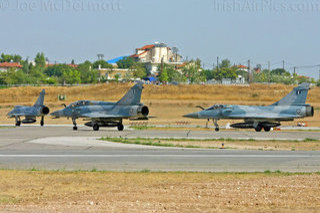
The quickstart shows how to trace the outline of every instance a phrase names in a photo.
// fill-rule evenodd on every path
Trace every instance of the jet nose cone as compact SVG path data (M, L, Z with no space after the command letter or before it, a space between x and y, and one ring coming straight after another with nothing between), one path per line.
M183 116L183 117L190 118L199 118L199 113L192 113L188 114Z
M51 116L58 117L62 116L62 114L63 114L61 110L57 111L56 111L50 114Z

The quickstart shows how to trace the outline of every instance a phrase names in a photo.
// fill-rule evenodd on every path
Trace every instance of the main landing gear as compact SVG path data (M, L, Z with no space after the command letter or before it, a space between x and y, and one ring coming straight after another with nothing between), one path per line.
M78 130L77 123L76 122L76 118L72 118L73 126L74 124L73 130L76 131Z
M263 128L265 132L270 132L271 131L271 127L265 126L264 127L259 125L255 128L256 133L257 132L261 132Z
M99 127L100 128L98 124L94 124L93 127L94 132L95 131L99 131Z
M218 120L217 119L213 119L213 120L215 127L215 131L217 132L221 131L220 130L218 123Z
M118 131L123 131L124 129L124 125L121 123L119 123L117 127L118 129Z
M18 127L21 126L21 121L20 117L16 117L16 124L14 124Z
M92 126L94 131L99 131L100 127L98 123L94 123L96 124L92 124L94 125ZM124 125L121 123L120 122L117 126L118 131L123 131L124 129Z

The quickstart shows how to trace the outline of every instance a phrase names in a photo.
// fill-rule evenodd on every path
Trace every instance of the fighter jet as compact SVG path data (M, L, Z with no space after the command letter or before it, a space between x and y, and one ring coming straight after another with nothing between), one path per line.
M216 131L220 131L219 130L218 120L223 119L244 119L244 123L237 123L230 126L233 128L248 129L252 128L261 133L262 129L268 133L272 128L277 127L281 125L280 121L292 121L296 119L307 117L314 117L314 108L306 103L307 94L310 89L310 84L304 83L293 89L293 91L281 100L269 106L258 106L224 105L215 105L207 109L205 109L200 106L198 107L202 109L202 111L185 115L183 116L188 118L203 119L213 119Z
M43 89L34 106L29 107L27 106L15 106L13 110L6 115L10 118L15 118L16 120L16 126L20 126L22 121L23 124L28 124L35 123L36 121L36 117L41 117L40 125L44 127L44 116L48 114L49 114L50 111L48 107L44 105L44 102L45 90ZM25 119L21 121L21 117L23 117L24 115Z
M93 127L93 131L99 131L99 127L117 127L119 131L123 131L124 127L122 123L123 119L138 120L148 120L149 111L148 107L141 103L141 96L143 88L143 83L138 83L132 87L128 93L119 101L115 103L113 102L92 101L84 100L73 103L66 107L62 110L54 112L51 115L57 118L63 117L72 118L73 124L74 125L73 130L78 130L76 120L80 118L90 121L84 124L89 127Z

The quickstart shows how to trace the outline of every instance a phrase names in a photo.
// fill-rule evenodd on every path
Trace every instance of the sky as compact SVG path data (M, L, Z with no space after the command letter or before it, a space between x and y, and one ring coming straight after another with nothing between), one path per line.
M253 66L260 63L265 69L269 60L272 68L282 67L282 60L285 60L285 68L293 73L293 66L316 65L320 64L319 50L320 44L320 0L155 0L0 0L0 18L1 22L0 39L0 51L9 54L19 54L25 57L34 58L37 52L44 52L51 62L68 63L73 59L78 63L88 60L95 61L98 53L104 54L106 60L121 56L133 54L136 48L156 42L164 42L179 49L179 53L186 58L191 59L200 58L207 69L213 67L218 57L222 59L227 58L236 64L247 64L249 58ZM297 73L314 77L318 79L320 66L313 68L297 68Z

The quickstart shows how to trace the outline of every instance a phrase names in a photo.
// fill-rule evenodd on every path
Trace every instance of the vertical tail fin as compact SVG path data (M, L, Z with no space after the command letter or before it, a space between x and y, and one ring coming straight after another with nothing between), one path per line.
M305 105L308 93L308 92L310 89L310 84L308 83L302 83L297 87L292 90L289 94L279 101L273 104L272 106L288 106L293 105L298 106Z
M43 89L40 94L37 100L34 105L35 106L43 106L44 104L45 89Z
M130 89L127 93L121 100L117 102L117 105L135 105L140 104L142 91L143 89L143 83L139 82L141 83L138 83Z

